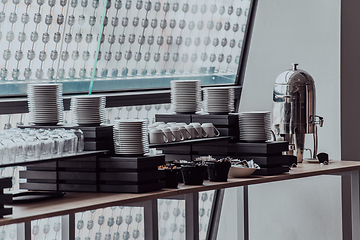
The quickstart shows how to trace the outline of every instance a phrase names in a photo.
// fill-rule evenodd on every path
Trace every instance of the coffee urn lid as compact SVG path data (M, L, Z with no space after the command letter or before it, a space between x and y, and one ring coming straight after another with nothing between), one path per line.
M276 79L275 84L284 85L295 85L299 86L308 85L314 85L314 81L310 74L303 70L297 68L298 64L297 63L293 63L293 68L285 71L280 74Z

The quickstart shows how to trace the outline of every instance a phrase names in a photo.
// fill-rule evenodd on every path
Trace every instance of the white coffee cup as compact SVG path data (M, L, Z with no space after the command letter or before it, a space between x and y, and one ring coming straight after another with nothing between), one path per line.
M149 142L152 144L161 144L165 142L167 143L168 142L168 138L167 137L161 129L154 128L150 130L149 135Z
M155 127L156 127L160 125L161 124L166 124L163 122L155 122L150 125L148 126Z
M174 135L175 137L175 141L180 141L184 140L184 137L179 128L180 127L174 126L173 125L170 129Z
M171 126L171 125L164 123L160 124L156 127L159 128L166 128Z
M213 137L217 136L216 137L220 135L220 133L216 127L211 123L203 123L201 126L204 131L207 135L209 137Z
M179 125L178 127L185 140L187 139L191 139L191 135L189 131L188 131L184 125Z
M170 143L174 141L176 141L175 135L173 133L170 129L169 127L163 127L165 128L161 128L161 129L165 135L166 137L165 139L164 137L164 142L166 138L168 141L166 142Z
M198 135L197 139L198 138L207 137L207 136L206 132L202 129L201 124L197 122L194 122L189 124L190 125L192 125L195 129Z
M199 138L199 133L195 130L194 126L190 125L186 125L185 127L190 134L191 138L192 139Z

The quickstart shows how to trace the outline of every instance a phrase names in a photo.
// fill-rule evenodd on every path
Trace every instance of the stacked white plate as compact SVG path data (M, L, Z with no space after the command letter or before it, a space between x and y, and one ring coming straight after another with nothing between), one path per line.
M270 111L251 111L249 112L240 112L239 117L240 140L251 142L264 142L271 139L270 116Z
M80 96L73 96L71 99L71 106L70 108L72 112L73 118L73 122L80 125L99 125L105 122L105 110L106 100L105 96L87 95L82 95Z
M234 89L230 87L217 87L213 88L208 88L204 89L204 111L213 114L226 114L235 110L234 107L234 100L235 98Z
M177 113L195 113L196 111L200 111L201 97L201 80L172 80L171 83L171 101L173 110Z
M28 105L31 121L32 123L39 124L49 124L53 125L58 123L62 121L63 107L62 88L62 84L28 84L27 91L28 101Z
M148 132L147 129L148 127L147 120L133 119L128 119L124 120L115 120L113 128L114 148L116 154L125 155L142 155L145 153L149 152Z

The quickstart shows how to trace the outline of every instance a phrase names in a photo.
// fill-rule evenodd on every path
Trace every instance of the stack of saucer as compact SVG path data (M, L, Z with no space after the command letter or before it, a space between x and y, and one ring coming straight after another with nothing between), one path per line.
M234 97L235 99L234 89L230 87L217 87L215 88L208 88L204 89L204 108L205 112L207 112L211 114L227 114L234 111Z
M264 142L271 139L270 116L270 111L252 111L248 112L240 112L239 117L240 139L241 140L249 142Z
M31 122L35 124L50 125L55 125L62 121L63 107L62 88L62 84L28 84L27 90L28 104Z
M171 83L171 101L173 110L177 113L194 113L200 110L201 98L201 80L172 80Z
M116 120L113 127L114 147L116 154L125 155L142 155L145 153L149 152L148 131L147 132L148 127L147 120L131 119L124 120Z
M88 95L83 95L79 96L73 96L71 99L71 106L70 108L72 112L73 118L74 123L81 125L95 125L97 126L105 122L105 109L106 99L104 96Z

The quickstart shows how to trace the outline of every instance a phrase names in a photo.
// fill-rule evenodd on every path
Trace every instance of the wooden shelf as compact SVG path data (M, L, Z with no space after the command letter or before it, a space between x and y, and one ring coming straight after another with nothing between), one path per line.
M178 189L166 189L154 192L139 194L126 194L104 193L67 193L63 198L44 201L36 203L24 204L10 205L13 209L13 215L0 219L0 225L4 225L25 222L37 219L75 213L89 210L114 206L129 205L149 200L170 197L185 194L211 190L243 186L302 178L327 174L336 174L348 171L360 170L360 161L333 161L329 165L325 165L306 163L298 164L298 167L291 169L289 173L272 176L254 176L247 178L232 178L225 182L213 182L205 181L203 185L191 186L179 185Z

